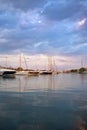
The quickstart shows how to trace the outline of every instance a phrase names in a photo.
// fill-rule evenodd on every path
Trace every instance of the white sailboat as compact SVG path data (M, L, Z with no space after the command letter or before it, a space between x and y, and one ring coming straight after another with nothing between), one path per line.
M47 56L48 60L48 69L40 72L40 74L48 75L47 74L49 75L50 74L58 74L54 60L52 56Z
M0 67L0 76L8 78L10 77L12 77L10 78L15 77L16 70L10 69L5 68L7 67L7 58L9 57L5 56L5 57L1 57L1 58L5 58L6 60L6 67Z
M16 72L15 70L7 69L2 69L1 67L0 72L0 76L7 77L14 77Z
M22 54L20 52L19 63L20 65L18 66L20 66L18 71L16 71L16 75L20 75L23 76L24 74L24 76L27 75L28 75L28 71L26 71L22 70ZM26 69L27 67L26 61L24 56L24 54L23 57L26 65Z

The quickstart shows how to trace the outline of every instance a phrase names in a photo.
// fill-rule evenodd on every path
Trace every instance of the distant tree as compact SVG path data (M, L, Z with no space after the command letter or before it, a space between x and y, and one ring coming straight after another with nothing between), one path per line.
M73 69L71 70L69 71L71 72L77 72L77 69Z
M79 69L79 73L83 73L85 70L86 72L86 68L83 68L83 67Z
M23 68L21 67L19 67L15 70L19 71L23 71Z

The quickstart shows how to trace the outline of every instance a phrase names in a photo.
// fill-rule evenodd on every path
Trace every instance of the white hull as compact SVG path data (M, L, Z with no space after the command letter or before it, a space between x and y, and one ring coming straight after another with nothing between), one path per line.
M16 75L28 75L28 71L18 71L17 70Z
M15 70L5 69L0 69L0 76L4 76L3 77L5 76L8 77L6 76L10 77L14 75L15 75L16 71Z

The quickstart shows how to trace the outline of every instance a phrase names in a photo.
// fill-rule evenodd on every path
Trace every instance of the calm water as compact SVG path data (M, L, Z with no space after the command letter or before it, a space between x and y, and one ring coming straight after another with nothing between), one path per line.
M28 77L18 76L14 79L4 79L0 77L0 130L87 130L87 75L85 74L61 74L52 76L50 75L44 76Z

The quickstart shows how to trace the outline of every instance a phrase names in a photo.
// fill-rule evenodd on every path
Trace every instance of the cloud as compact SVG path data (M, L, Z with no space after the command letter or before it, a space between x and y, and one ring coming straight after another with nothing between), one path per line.
M34 45L35 49L36 48L44 44L42 43L44 42L40 42L35 44Z
M28 28L29 30L31 26L32 28L38 26L38 28L40 24L41 25L43 21L43 19L40 15L37 10L33 10L35 11L30 11L24 12L20 14L20 18L19 22L20 26L26 29Z
M76 2L74 0L66 1L61 1L63 2L59 1L55 0L56 1L51 1L49 5L48 3L47 7L46 5L43 11L43 14L48 18L51 20L59 21L62 20L70 18L77 16L77 14L80 15L84 12L85 8L84 10L85 7L84 6L80 1Z
M2 7L6 9L7 8L14 9L18 9L24 11L31 10L32 9L39 8L43 6L46 0L34 0L32 3L32 0L0 0L0 5L2 5Z
M77 44L73 45L75 44L68 46L68 49L64 47L65 48L61 48L63 49L62 52L64 49L64 53L70 55L68 54L72 55L73 53L73 55L84 54L87 52L87 43L81 43L79 44L75 45Z
M86 23L87 19L85 18L83 19L78 22L78 26L82 26Z
M8 11L2 11L2 13L0 13L0 28L6 28L10 29L11 28L15 28L17 26L19 19L19 13L18 12Z
M32 0L20 0L16 1L12 0L1 0L0 3L1 6L0 9L0 53L3 53L7 52L12 53L16 52L21 49L26 53L31 54L39 54L44 53L42 54L47 54L60 55L58 54L64 55L68 55L72 54L73 55L77 55L81 53L86 53L86 45L83 46L83 43L87 43L87 26L86 7L87 3L86 0L77 0L77 3L75 0L71 0L67 2L66 0L36 0L32 2ZM81 26L77 27L77 25L80 21ZM85 19L85 23L81 21Z

